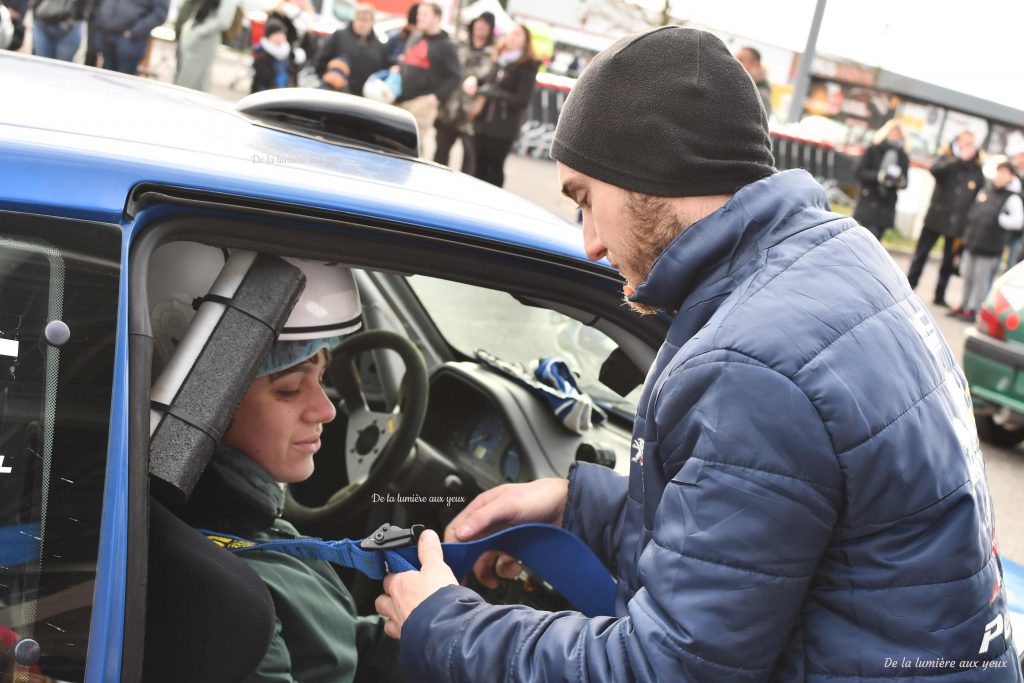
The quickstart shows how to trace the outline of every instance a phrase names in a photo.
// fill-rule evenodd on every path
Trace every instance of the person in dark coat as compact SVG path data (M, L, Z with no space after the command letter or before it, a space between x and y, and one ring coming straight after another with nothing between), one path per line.
M476 167L473 137L473 123L469 118L469 113L472 109L474 99L467 94L465 85L454 93L440 109L435 123L437 144L434 159L439 164L448 165L450 151L457 139L461 141L463 153L461 172L472 175ZM490 73L493 62L494 15L489 12L484 12L471 21L467 28L467 39L458 46L459 58L467 81L474 87Z
M886 229L894 226L897 191L908 186L909 158L904 149L904 139L901 127L895 120L890 120L877 131L873 139L873 144L867 148L858 163L855 174L860 184L860 190L853 216L856 221L871 231L880 241Z
M991 287L1009 232L1014 231L1017 235L1024 226L1024 207L1020 196L1021 186L1012 164L1007 161L999 164L992 182L981 191L968 212L961 266L961 274L963 278L963 296L961 305L951 311L949 315L968 321L973 321Z
M504 165L507 156L517 138L531 100L540 63L535 54L529 29L518 23L495 47L495 63L476 91L477 98L483 98L482 107L474 119L474 135L475 177L501 187L504 183Z
M254 72L251 88L253 93L271 89L295 86L300 65L295 58L293 47L289 41L285 25L275 19L267 21L263 37L254 52L253 66Z
M89 21L89 30L95 32L95 47L102 56L102 68L135 75L145 54L152 30L163 23L169 11L169 0L99 0Z
M515 681L805 683L926 680L930 683L1021 682L995 534L992 503L964 376L931 316L879 242L853 220L830 211L824 188L805 170L775 171L764 108L751 80L716 35L671 25L620 40L592 60L563 104L551 148L563 192L583 209L582 248L589 260L606 260L619 271L630 308L672 316L666 339L649 368L634 417L628 477L593 463L575 462L567 476L493 488L477 496L446 528L447 541L468 541L517 524L540 522L562 526L590 547L617 578L615 607L603 617L487 603L477 592L457 584L434 533L424 532L417 547L422 570L387 575L376 604L388 634L399 639L403 674L408 681L491 681ZM494 556L479 560L476 573L494 585ZM500 565L504 577L520 569L515 562Z
M422 2L417 7L416 32L412 34L406 44L406 48L400 59L398 69L401 76L401 91L394 104L409 111L415 118L420 139L420 147L423 158L432 159L435 149L436 132L435 123L439 110L457 90L462 80L462 68L455 43L441 27L442 11L440 5L434 2Z
M960 133L950 147L932 167L931 172L935 179L935 185L930 204L907 276L912 288L916 288L931 249L940 238L944 238L943 253L940 270L933 301L936 305L947 306L945 294L948 282L955 269L955 259L959 256L962 236L966 225L967 212L984 183L984 179L974 134L966 130Z
M334 32L323 44L316 58L314 65L316 73L322 80L322 88L362 95L365 82L369 76L389 66L389 60L386 46L374 33L373 28L375 8L369 3L357 4L353 21L347 26ZM337 74L339 70L327 68L333 59L344 59L348 66L347 82Z

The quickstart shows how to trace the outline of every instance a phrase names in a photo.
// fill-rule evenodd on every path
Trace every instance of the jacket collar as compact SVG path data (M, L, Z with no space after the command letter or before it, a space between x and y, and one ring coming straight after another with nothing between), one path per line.
M646 281L638 287L631 300L667 311L678 312L677 319L684 316L691 319L690 335L706 321L722 299L760 263L756 255L796 233L819 224L831 216L824 190L805 170L793 170L778 173L743 187L720 209L694 224L678 236L656 260ZM703 314L697 314L696 308L705 309Z
M267 525L283 512L284 492L280 485L254 460L240 451L220 443L217 448L209 466L216 474L244 510L239 510L244 517L251 515L261 519Z

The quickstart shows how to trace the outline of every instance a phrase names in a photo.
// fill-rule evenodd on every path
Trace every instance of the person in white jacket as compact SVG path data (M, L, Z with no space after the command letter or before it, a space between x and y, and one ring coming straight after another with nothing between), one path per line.
M198 0L193 14L184 23L179 37L178 61L175 84L199 90L209 91L212 66L215 59L218 47L222 41L222 34L232 26L239 0Z

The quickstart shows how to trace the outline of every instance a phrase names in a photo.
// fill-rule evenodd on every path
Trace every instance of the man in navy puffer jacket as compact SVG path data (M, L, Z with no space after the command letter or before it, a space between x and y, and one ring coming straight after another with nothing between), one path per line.
M804 171L774 173L765 118L754 86L717 37L670 26L620 41L592 61L565 104L552 149L566 193L583 208L585 252L619 267L633 307L673 312L674 321L645 384L634 427L629 479L601 467L577 463L568 478L499 487L478 497L449 527L448 537L462 541L523 520L561 523L592 547L618 575L616 616L603 618L487 604L474 592L455 584L432 533L421 539L422 571L388 576L377 609L391 618L389 633L398 637L407 681L787 681L926 680L932 683L1022 680L1006 609L989 494L964 377L928 313L877 239L851 219L830 212L822 188Z

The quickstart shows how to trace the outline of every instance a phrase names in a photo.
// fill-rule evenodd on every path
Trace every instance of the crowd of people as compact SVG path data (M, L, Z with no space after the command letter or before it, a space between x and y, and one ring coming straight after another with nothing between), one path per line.
M447 165L456 141L462 145L462 171L499 186L504 185L504 163L524 121L541 63L533 48L530 32L526 25L516 24L504 36L497 37L495 15L486 11L471 19L462 36L453 39L442 27L442 8L434 2L424 2L411 6L404 26L383 44L373 31L374 7L366 2L356 7L356 18L350 25L333 33L324 43L315 59L315 70L321 81L321 87L354 94L381 97L366 87L369 82L383 78L391 85L383 98L411 112L420 132L422 156Z
M1024 171L1024 153L999 163L992 180L988 182L982 168L983 160L974 133L964 130L945 148L930 169L935 185L907 275L911 287L916 288L933 247L942 239L942 253L933 304L950 308L949 315L968 321L973 321L1001 267L1009 268L1020 261L1022 231L1024 227L1024 204L1021 197L1021 176ZM890 121L861 159L857 173L862 188L854 216L880 238L885 228L893 225L897 190L906 186L908 163L899 126ZM951 306L945 298L949 282L954 273L963 277L963 294L959 305Z
M528 26L516 24L500 36L493 13L484 10L454 37L442 29L442 7L434 2L416 3L409 10L405 25L382 40L375 31L376 9L370 2L357 4L352 22L317 42L302 24L301 17L309 9L307 0L284 0L269 12L260 38L252 47L252 92L299 85L301 69L309 63L319 88L380 99L408 110L415 118L420 135L422 156L447 165L455 142L462 144L462 171L499 186L504 184L504 164L526 116L540 65ZM146 57L151 31L167 19L170 0L3 0L16 26L24 27L24 15L32 11L32 52L37 55L72 61L86 40L85 63L127 73L139 73ZM203 91L211 90L211 77L219 46L239 33L243 16L239 0L183 0L174 23L176 42L175 84ZM18 50L21 39L8 47Z

